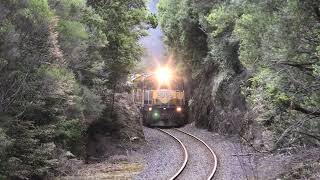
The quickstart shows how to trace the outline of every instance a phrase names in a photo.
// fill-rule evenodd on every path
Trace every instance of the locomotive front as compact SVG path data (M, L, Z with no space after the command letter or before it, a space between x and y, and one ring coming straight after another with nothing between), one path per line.
M167 68L160 68L154 73L148 75L142 76L136 79L134 84L136 84L133 93L134 100L141 109L142 111L144 124L148 126L183 126L186 122L186 108L185 101L184 82L182 77L175 74L170 69L166 67Z

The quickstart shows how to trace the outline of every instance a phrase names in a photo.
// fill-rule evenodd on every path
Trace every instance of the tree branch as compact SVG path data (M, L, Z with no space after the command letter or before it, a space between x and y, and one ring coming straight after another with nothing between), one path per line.
M305 120L304 118L300 120L290 126L286 129L285 130L278 139L275 143L275 145L273 149L274 150L276 150L279 145L287 135L295 129L299 127L303 126L304 122L305 124L306 118Z
M315 64L317 62L312 62L300 63L284 62L279 62L279 64L286 65L299 68L301 69L305 69L308 70L313 71L313 68L307 67L305 66L311 66Z
M206 30L200 25L198 27L203 33L207 34Z
M311 62L309 63L303 63L297 64L299 63L283 62L278 62L278 64L285 65L289 66L294 67L302 71L304 71L304 73L310 76L314 77L313 73L314 69L313 67L307 67L305 66L310 66L316 63Z
M294 132L304 135L311 137L319 141L320 141L320 136L312 134L308 133L310 132L295 131Z
M294 103L292 103L291 106L291 108L297 111L301 112L305 114L317 116L320 116L320 112L319 110L315 110L315 111L304 108L298 104Z

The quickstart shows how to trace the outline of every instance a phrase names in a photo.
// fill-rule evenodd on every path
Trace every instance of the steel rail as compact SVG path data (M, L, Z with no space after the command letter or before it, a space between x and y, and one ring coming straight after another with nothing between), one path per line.
M211 180L214 176L216 172L218 164L217 157L215 153L211 148L209 145L208 145L202 140L195 136L191 134L186 132L179 129L174 128L174 130L178 131L187 135L199 141L207 147L207 148L210 152L214 160L214 165L211 171L209 176L208 176L207 180Z
M170 178L169 179L169 180L173 180L177 178L182 172L185 168L187 164L188 160L188 154L187 150L185 146L181 141L181 140L177 138L173 135L166 131L162 129L157 128L157 130L158 130L168 135L174 139L179 143L183 150L184 156L183 164L181 166L177 172Z

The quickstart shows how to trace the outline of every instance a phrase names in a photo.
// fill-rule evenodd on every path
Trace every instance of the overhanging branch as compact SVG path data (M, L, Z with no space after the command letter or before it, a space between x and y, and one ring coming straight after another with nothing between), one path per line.
M315 70L311 67L307 67L309 66L313 66L311 65L315 64L315 62L301 63L284 62L281 62L278 64L286 65L294 67L301 69L310 70L308 71L312 71Z
M320 116L320 111L318 110L314 110L316 111L304 108L298 104L293 103L291 107L293 109L297 111L301 112L305 114L317 116Z
M317 140L320 141L320 136L312 134L308 132L299 131L295 131L295 132L303 135L308 136Z

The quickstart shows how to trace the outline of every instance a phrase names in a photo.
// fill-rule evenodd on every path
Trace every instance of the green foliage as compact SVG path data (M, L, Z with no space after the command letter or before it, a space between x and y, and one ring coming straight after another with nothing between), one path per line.
M250 79L249 80L251 85L243 89L246 93L250 94L249 98L252 103L258 106L262 103L265 103L265 108L271 110L275 108L275 105L281 106L282 105L286 105L291 101L293 97L289 96L289 94L285 93L283 90L281 79L281 74L277 74L273 73L270 69L266 68L262 68L255 76Z
M12 139L5 134L4 129L0 128L0 139L1 143L0 148L0 179L5 179L7 173L7 169L5 168L7 165L7 153L10 148L11 150L12 143Z
M227 28L229 28L234 25L234 22L237 16L236 11L230 8L231 7L225 7L227 6L223 5L217 8L213 9L211 13L206 17L206 19L210 25L215 27L215 29L213 32L213 36L218 36L225 31L226 31Z
M317 48L319 41L317 33L317 27L320 23L315 21L314 11L308 11L308 9L319 7L319 3L314 2L309 4L296 0L286 2L278 1L273 2L277 7L266 2L246 2L242 7L242 15L236 21L234 32L240 42L239 58L246 68L254 72L250 87L246 87L248 97L255 106L264 106L264 115L266 119L274 117L281 120L276 122L271 128L280 135L287 128L300 119L299 113L314 112L320 107L319 100L319 92L314 88L320 86L317 82L317 77L313 75L317 70L317 61L319 61L319 56L317 56ZM318 131L318 125L313 123L313 121L306 121L302 128L308 127L311 132ZM293 134L290 138L294 139L300 134ZM305 41L302 39L310 39Z
M105 100L107 89L125 81L127 75L136 62L140 60L142 49L137 41L144 36L147 28L156 26L155 17L147 11L143 0L118 1L102 1L68 0L57 1L53 0L35 0L23 1L9 0L0 2L0 8L3 12L0 24L0 137L1 143L0 148L0 179L41 179L52 178L58 163L57 149L62 148L69 150L80 158L86 155L85 148L89 124L102 118L102 112L106 110L107 103L112 104Z
M7 33L14 30L14 26L8 21L5 21L0 24L2 24L0 28L0 33L2 34L3 33Z
M84 0L62 0L62 1L61 3L68 7L71 7L79 9L87 7L86 6L86 1Z
M179 0L160 0L158 6L158 11L159 23L165 35L164 41L168 47L169 54L172 55L177 64L183 64L184 70L186 74L190 74L190 69L193 69L195 73L203 62L203 58L207 55L208 48L206 43L207 37L203 29L199 26L200 16L192 7L192 0L177 1Z
M98 21L94 22L102 25L101 31L105 34L108 41L108 46L102 47L100 51L103 59L104 59L105 71L108 75L107 86L115 90L117 84L125 80L127 75L133 67L135 63L139 61L142 54L142 48L138 42L140 38L146 34L146 28L144 24L149 23L154 26L154 20L147 11L143 0L134 0L130 1L114 1L110 2L102 1L87 1L93 7L101 18L108 21L102 24ZM106 9L110 9L107 12Z
M236 26L236 33L239 37L240 36L244 38L241 38L240 57L240 61L244 64L249 67L252 65L255 66L257 62L258 64L260 61L261 57L261 53L259 48L260 44L260 39L259 35L260 29L259 27L260 25L258 20L257 17L250 14L245 14L240 17L242 18L238 20ZM256 28L251 28L249 32L247 27L254 27Z
M149 14L147 17L148 22L147 20L148 24L152 25L150 26L155 29L158 25L157 16L154 14Z
M84 116L88 119L95 119L99 118L102 112L105 107L102 102L101 97L95 94L87 88L85 87L80 88L78 90L80 89L79 96L83 97L82 98L82 103L84 107L83 110Z
M72 119L68 120L62 120L58 123L56 128L55 135L56 142L61 144L62 145L67 149L72 151L75 153L82 155L84 152L79 151L79 148L83 148L84 147L79 147L79 144L82 143L83 139L84 139L87 128L87 126L82 120L78 119Z
M63 34L63 38L67 41L74 41L79 40L79 41L88 39L88 35L83 24L79 22L75 21L70 21L64 20L66 21L60 21L58 30Z
M50 143L40 143L35 137L37 134L37 130L33 123L29 121L20 122L16 121L12 121L7 133L12 139L12 146L7 153L7 169L9 177L14 177L21 178L33 176L34 177L44 177L48 175L49 169L55 166L54 160L52 155L54 150L54 144Z
M74 76L74 74L67 69L66 68L52 67L41 67L43 68L39 68L38 72L41 77L46 78L52 79L58 81L64 82L67 83L65 84L70 83L69 85L71 85L74 83L70 81L75 81Z
M259 118L272 123L266 126L276 134L280 136L288 128L298 122L303 124L297 128L302 131L319 134L320 93L319 88L319 64L320 60L319 47L320 6L319 1L313 0L308 1L296 0L285 1L279 0L273 0L251 1L247 0L239 1L213 1L205 0L195 1L187 0L177 1L161 0L158 5L159 15L159 21L165 35L165 41L168 47L173 51L176 58L180 56L183 64L199 76L203 74L197 72L207 72L207 64L214 64L218 74L224 72L238 73L244 68L250 73L251 77L243 88L243 93L253 108L260 110ZM312 144L316 139L303 141L305 135L290 132L291 134L285 137L287 142ZM194 28L202 30L207 36L202 37L200 33L195 33ZM199 77L205 80L209 77ZM201 52L202 56L196 56Z
M52 68L48 69L43 69L40 74L45 80L45 81L50 83L49 89L54 90L53 92L48 91L47 98L50 102L51 106L46 106L46 111L58 113L62 111L69 115L60 116L56 117L57 124L54 140L61 144L64 148L75 151L75 153L80 154L77 150L78 146L83 146L83 141L88 124L87 122L92 121L100 117L101 113L104 108L100 96L97 95L84 86L77 84L75 79L74 74L67 69L59 68ZM53 83L55 86L51 87Z
M49 7L48 2L47 0L29 0L28 3L27 7L24 11L23 14L27 17L33 20L35 20L35 22L40 21L40 22L44 20L49 21L52 16L53 15Z
M99 53L98 54L100 55L99 51L98 53L99 48L105 47L108 43L107 37L105 32L103 32L103 28L106 22L105 21L100 15L96 13L94 9L90 8L86 8L83 15L82 23L86 24L88 30L89 36L89 42L90 46L94 46L96 47L94 53L92 51L91 55ZM95 57L95 61L97 61L97 57Z

